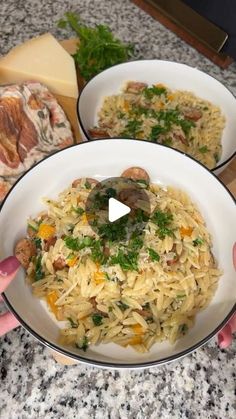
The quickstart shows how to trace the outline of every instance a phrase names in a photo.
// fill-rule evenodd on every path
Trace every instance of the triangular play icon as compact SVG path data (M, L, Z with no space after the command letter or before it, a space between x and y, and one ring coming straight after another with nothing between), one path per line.
M129 213L130 213L131 209L126 205L119 201L114 198L110 198L109 200L108 211L108 218L110 222L113 222L119 219Z

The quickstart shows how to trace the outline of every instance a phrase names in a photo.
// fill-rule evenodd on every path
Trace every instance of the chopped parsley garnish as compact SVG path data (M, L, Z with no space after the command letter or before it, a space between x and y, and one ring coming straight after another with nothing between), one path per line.
M150 248L148 248L149 255L152 261L158 261L160 260L160 256L154 249Z
M187 135L188 135L190 131L190 129L196 125L195 122L187 119L181 119L178 121L178 125L180 125L182 129L186 136Z
M68 317L68 321L70 322L71 328L77 328L78 327L78 323L77 322L73 322L75 321L70 317Z
M141 180L137 180L136 183L138 183L141 187L146 188L148 187L149 183L149 182L143 179L139 179Z
M100 326L102 324L103 320L103 316L97 313L96 313L92 315L92 319L95 326Z
M95 240L91 248L91 257L94 262L97 262L103 265L104 264L105 264L107 260L107 256L104 253L102 244L100 240Z
M125 117L125 113L121 112L118 112L117 116L119 119L123 119Z
M151 130L151 132L149 136L149 139L153 141L156 141L157 140L159 135L165 133L166 131L166 130L163 126L159 125L154 125Z
M129 244L129 248L133 250L138 250L142 248L143 244L143 239L139 236L141 235L136 235L136 232L134 232L131 237Z
M138 270L138 256L139 256L138 252L132 250L130 251L125 251L120 249L117 254L118 255L112 256L110 257L109 261L111 265L119 264L121 268L125 271L133 271Z
M215 162L218 163L220 159L219 154L218 153L214 153Z
M142 121L136 120L138 119L132 119L134 120L129 120L126 125L125 130L120 134L126 137L130 137L135 138L138 133L139 131L140 133L141 124L142 126Z
M42 267L42 256L40 255L36 258L35 263L35 281L37 281L43 279L45 275L43 270Z
M157 233L160 239L164 239L166 236L170 236L173 235L173 228L170 227L170 225L173 220L173 215L169 212L164 212L159 210L155 212L152 217L152 222L156 224L159 228L158 227Z
M32 224L29 222L28 224L28 228L29 228L36 232L38 231L38 227L37 223L36 226Z
M128 221L128 217L124 216L118 220L113 223L109 223L100 225L98 228L98 232L101 238L112 242L117 241L121 241L125 239L127 234L126 231L126 226Z
M90 182L86 180L84 184L85 188L87 189L91 189L91 183Z
M199 152L203 154L207 153L209 150L207 146L203 146L199 148Z
M81 250L86 247L91 247L94 243L95 239L89 236L86 236L82 239L75 238L68 236L67 235L64 239L66 246L70 249L74 251L78 251Z
M83 208L79 207L75 208L76 207L73 207L73 211L74 211L79 215L80 215L84 214L85 210Z
M200 238L195 238L197 239L193 240L193 243L194 247L202 245L204 242L204 240L203 239L199 237Z
M162 144L167 146L171 146L172 144L172 139L171 138L167 138L167 139L162 140Z
M149 220L149 217L146 212L141 209L142 208L137 208L135 212L135 222L139 223L146 222Z
M97 192L95 195L93 204L93 208L96 209L101 209L105 208L108 204L109 199L113 197L113 198L116 197L117 193L115 189L111 187L110 187L105 190L105 193Z
M186 324L182 324L182 326L181 324L179 328L180 332L180 333L185 334L186 334L188 330L188 326Z
M178 299L182 299L186 297L186 294L179 294L175 297Z
M36 248L37 249L41 250L42 248L42 243L40 238L38 237L34 237L33 240L34 243Z
M120 311L124 311L129 308L129 306L121 301L117 302L116 301L116 305L122 310Z
M106 196L109 198L113 198L111 197L115 198L117 195L117 193L115 189L111 187L110 187L106 189Z
M148 87L144 88L142 92L146 98L150 100L151 99L155 96L159 96L163 94L166 94L167 92L166 88L163 86L157 86L153 85L152 87Z
M88 348L89 344L88 345L88 340L87 336L84 336L81 344L76 343L75 346L80 349L82 349L85 353Z

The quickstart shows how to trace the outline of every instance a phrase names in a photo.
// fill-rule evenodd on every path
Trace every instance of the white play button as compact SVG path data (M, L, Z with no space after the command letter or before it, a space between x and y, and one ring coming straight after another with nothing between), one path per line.
M113 198L111 198L109 199L108 212L108 218L110 222L113 222L124 216L129 213L130 213L131 209L128 206Z

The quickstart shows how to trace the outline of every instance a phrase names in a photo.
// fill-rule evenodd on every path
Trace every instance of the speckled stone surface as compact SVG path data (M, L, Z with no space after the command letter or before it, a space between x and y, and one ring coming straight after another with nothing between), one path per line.
M175 363L142 371L117 371L101 370L83 365L63 366L56 363L48 351L22 328L18 328L0 340L0 419L54 418L107 419L158 419L200 418L205 419L232 419L236 417L236 340L230 349L223 351L218 349L214 340L194 353ZM13 46L35 35L50 31L59 38L66 38L73 34L56 28L56 21L68 10L78 11L85 22L91 24L101 22L109 24L112 30L125 41L134 42L137 46L137 53L146 58L158 58L179 61L202 69L223 82L236 95L236 63L232 64L228 70L221 70L127 0L0 0L0 55L5 53Z

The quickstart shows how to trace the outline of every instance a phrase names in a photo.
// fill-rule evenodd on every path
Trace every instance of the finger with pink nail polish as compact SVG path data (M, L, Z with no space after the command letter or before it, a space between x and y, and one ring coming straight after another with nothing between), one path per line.
M12 280L15 276L20 266L20 262L18 261L16 257L12 256L9 257L0 262L0 293L2 293L8 286Z

